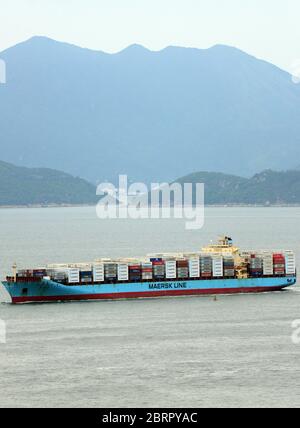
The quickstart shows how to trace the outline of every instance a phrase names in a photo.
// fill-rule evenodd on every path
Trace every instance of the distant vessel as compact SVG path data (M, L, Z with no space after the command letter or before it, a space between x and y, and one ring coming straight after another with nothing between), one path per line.
M141 259L102 259L89 263L58 265L49 265L40 269L17 270L17 266L13 265L13 274L2 283L10 295L14 304L23 303L64 301L106 300L119 299L150 298L178 296L210 295L240 293L250 293L278 291L296 284L296 267L295 254L291 251L242 251L233 245L232 238L224 237L215 245L210 245L195 253L159 254L153 254Z

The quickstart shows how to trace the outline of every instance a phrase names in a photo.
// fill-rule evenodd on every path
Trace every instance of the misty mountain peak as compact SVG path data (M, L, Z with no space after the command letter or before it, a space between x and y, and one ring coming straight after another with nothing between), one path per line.
M123 54L130 55L132 54L137 55L141 55L146 53L150 53L151 51L142 45L138 44L132 44L127 47L119 52L118 54Z
M132 180L150 181L171 180L194 170L209 170L248 176L259 170L291 168L300 157L300 86L293 84L289 75L271 64L257 59L233 47L218 45L208 49L183 48L172 46L155 53L136 43L116 54L106 54L51 40L45 37L35 37L0 54L7 63L7 85L0 86L0 123L2 151L5 155L5 161L14 162L17 154L22 166L39 166L59 169L94 181L113 180L120 174L127 173Z

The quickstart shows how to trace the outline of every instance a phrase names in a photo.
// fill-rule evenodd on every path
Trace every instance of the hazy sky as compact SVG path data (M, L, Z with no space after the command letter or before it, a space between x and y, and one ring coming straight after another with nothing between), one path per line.
M118 51L133 43L139 43L153 50L158 50L168 45L173 45L206 48L219 43L235 46L256 56L267 60L290 71L293 62L300 59L300 0L294 0L0 0L0 51L5 49L34 35L42 35L81 46L108 52Z

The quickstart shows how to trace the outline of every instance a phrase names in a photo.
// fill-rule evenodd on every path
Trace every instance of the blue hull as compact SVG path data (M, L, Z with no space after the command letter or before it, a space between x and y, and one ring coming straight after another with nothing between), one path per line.
M220 294L250 293L278 291L296 284L296 276L290 277L270 277L239 279L224 279L202 280L174 281L158 283L151 282L133 283L103 284L99 284L68 286L48 280L43 280L39 282L14 283L4 282L2 283L10 295L13 303L49 302L56 301L102 300L165 297L172 296L213 295Z

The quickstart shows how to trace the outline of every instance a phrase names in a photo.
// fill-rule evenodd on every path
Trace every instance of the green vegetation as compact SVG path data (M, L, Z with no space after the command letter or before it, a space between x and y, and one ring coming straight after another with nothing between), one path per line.
M98 200L96 196L96 189L94 185L80 178L76 178L66 173L55 170L43 168L30 168L20 167L0 161L0 206L64 205L93 204ZM205 183L205 205L243 204L250 205L269 205L300 204L300 170L278 172L267 170L249 179L233 175L209 172L199 172L190 174L175 181L182 183Z
M257 204L270 205L300 204L300 170L296 170L277 172L271 170L267 170L249 179L236 176L219 173L199 172L181 178L177 181L181 183L187 182L194 183L205 183L205 203L208 205L221 204L246 204L253 205Z
M32 168L18 167L8 163L0 161L0 206L47 205L88 204L96 202L96 191L95 186L84 180L56 170L40 168Z

